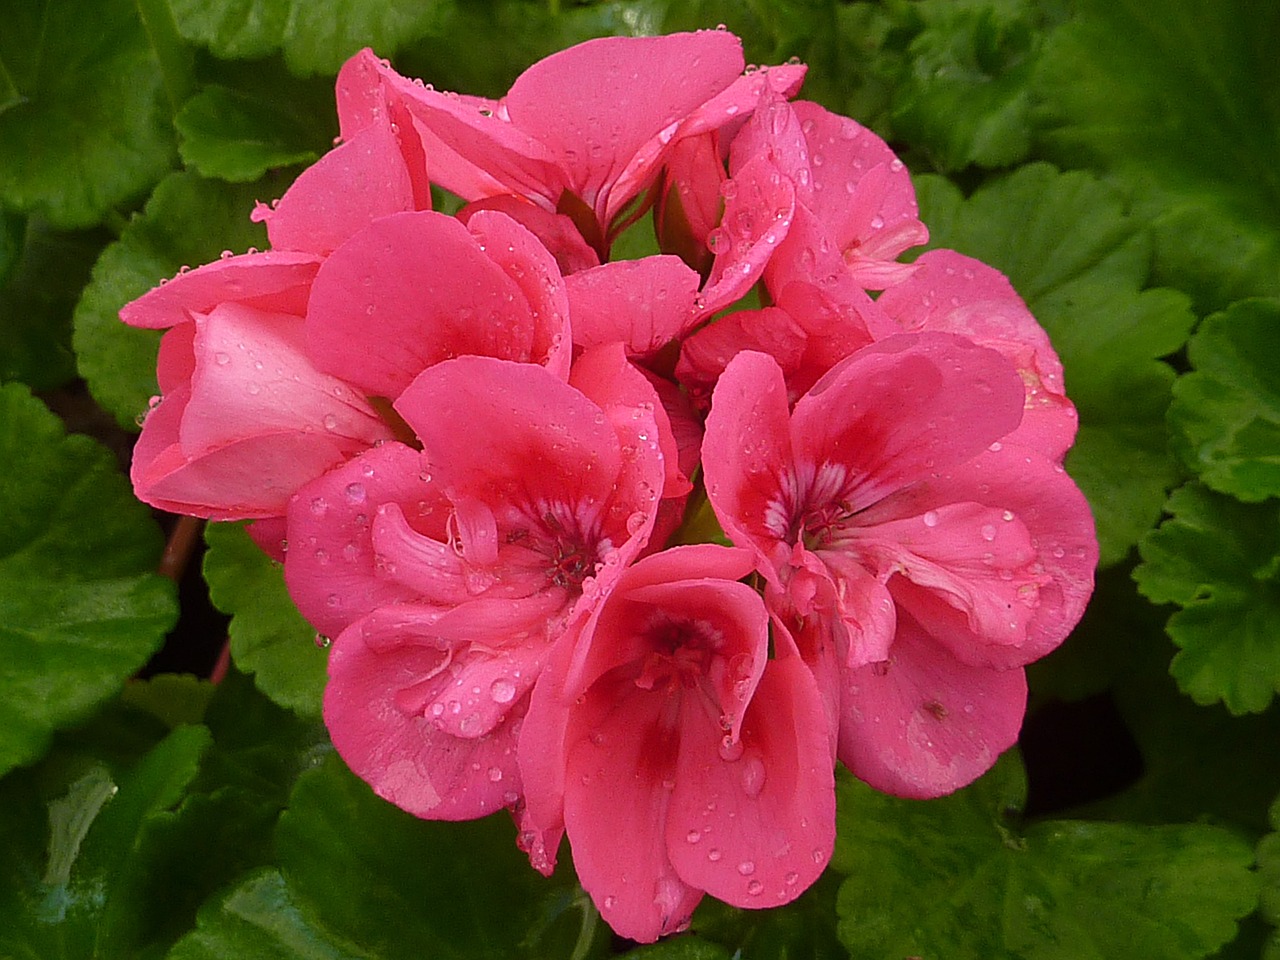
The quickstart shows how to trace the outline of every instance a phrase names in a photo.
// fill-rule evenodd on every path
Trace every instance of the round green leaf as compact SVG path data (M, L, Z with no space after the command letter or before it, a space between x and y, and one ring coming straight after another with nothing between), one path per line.
M1219 309L1239 297L1280 294L1280 185L1275 158L1280 155L1280 62L1280 18L1273 3L1245 0L1079 0L1074 19L1050 35L1035 86L1041 99L1044 144L1054 159L1074 165L1083 163L1121 175L1143 198L1157 222L1156 268L1160 280L1194 293L1201 310Z
M314 161L318 155L309 142L308 130L276 98L265 99L219 86L209 86L189 100L174 120L181 137L180 150L184 163L204 176L239 182L255 180L273 168Z
M311 921L383 960L508 958L513 955L539 917L541 899L562 899L563 887L536 874L516 847L514 827L505 813L466 823L421 821L378 798L333 755L324 764L300 777L276 835L280 863L294 902Z
M1275 501L1248 505L1191 483L1174 492L1165 508L1172 516L1142 540L1139 548L1144 562L1133 572L1142 593L1155 603L1174 603L1183 608L1168 619L1167 632L1181 649L1169 668L1183 690L1201 705L1221 700L1234 713L1264 711L1280 687L1280 509Z
M1255 909L1257 894L1250 847L1230 831L1205 825L1146 826L1076 821L1046 821L1019 831L1017 819L1024 783L1017 758L1007 755L987 777L951 796L923 803L884 796L846 777L841 783L836 868L848 875L839 892L840 936L854 957L945 957L949 960L1108 960L1139 956L1147 960L1185 960L1207 956L1234 936L1237 920Z
M1205 320L1187 348L1194 372L1181 376L1174 386L1174 400L1168 412L1176 451L1208 487L1252 503L1280 495L1280 363L1280 300L1245 300Z
M111 454L89 438L65 434L60 422L19 384L0 387L0 459L6 471L0 482L0 514L6 518L0 530L0 646L5 652L0 668L0 773L40 757L53 730L78 721L115 693L157 648L177 617L173 583L154 574L162 539L147 510L134 499Z
M280 566L258 548L240 525L218 523L207 525L205 535L209 548L204 561L204 573L214 605L232 617L230 628L231 655L238 668L253 675L258 688L273 701L303 715L319 717L326 673L327 655L317 646L315 629L301 616L288 595Z
M160 67L132 0L34 0L4 5L4 28L0 33L0 64L15 94L0 119L0 205L40 213L58 227L89 227L102 221L108 211L145 193L173 163L174 147Z

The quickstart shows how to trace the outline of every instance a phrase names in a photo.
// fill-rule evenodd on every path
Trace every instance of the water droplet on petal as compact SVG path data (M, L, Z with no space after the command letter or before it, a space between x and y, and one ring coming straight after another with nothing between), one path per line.
M506 678L498 678L491 683L490 694L492 698L496 703L503 704L509 703L514 699L516 692L515 684L510 680Z
M350 483L345 490L345 494L348 501L354 504L363 503L366 499L366 491L364 486L359 483Z
M687 843L696 844L702 839L702 833L698 830L694 829L689 831L686 836Z
M503 771L498 767L494 766L489 768L487 773L488 779L492 782L496 783L501 781L503 777Z
M322 650L329 648L332 642L331 638L325 635L317 633L314 638L315 645Z
M751 797L756 797L762 792L767 775L765 767L761 759L757 757L752 757L745 763L742 775L742 784L744 792Z
M926 527L935 527L939 521L939 515L937 511L931 510L923 514L923 521Z
M763 891L763 884L758 880L751 880L747 886L747 891L750 896L757 896Z
M748 876L755 872L755 862L748 860L744 860L738 864L738 872L744 876Z

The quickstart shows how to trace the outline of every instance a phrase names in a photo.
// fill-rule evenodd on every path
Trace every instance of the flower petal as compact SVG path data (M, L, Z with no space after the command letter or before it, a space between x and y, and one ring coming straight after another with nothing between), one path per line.
M772 906L792 901L818 878L831 856L835 832L835 794L826 717L814 677L797 656L769 661L746 715L741 734L742 752L730 761L720 752L721 731L691 710L682 710L676 781L666 819L667 849L681 880L725 902L745 908Z
M1013 745L1019 733L1026 703L1026 681L1022 669L998 670L962 664L923 633L908 617L901 618L890 661L845 673L839 755L850 771L873 787L898 796L922 798L941 796L967 785L991 767L1001 752Z
M576 345L585 348L621 341L630 355L641 356L650 354L683 335L695 320L694 303L700 281L698 275L677 257L664 255L609 263L574 274L565 280L572 316L573 341Z

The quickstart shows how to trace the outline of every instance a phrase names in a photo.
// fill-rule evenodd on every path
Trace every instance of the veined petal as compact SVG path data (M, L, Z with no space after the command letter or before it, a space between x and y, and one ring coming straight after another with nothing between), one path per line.
M918 334L894 336L861 350L828 373L796 405L791 426L797 461L814 468L844 471L836 500L851 512L862 509L914 481L968 460L1018 427L1023 407L1023 384L1003 356L955 336Z

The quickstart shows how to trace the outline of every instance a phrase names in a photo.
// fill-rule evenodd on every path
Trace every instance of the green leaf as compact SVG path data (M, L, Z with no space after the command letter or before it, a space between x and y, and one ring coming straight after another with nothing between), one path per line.
M382 56L392 56L403 46L433 31L446 4L436 0L389 0L374 5L357 0L226 0L217 4L199 0L173 0L173 11L181 33L188 41L204 45L219 57L237 59L261 57L282 49L289 69L298 75L335 74L344 61L363 47L371 46Z
M209 86L189 100L175 119L175 125L181 137L180 152L185 163L203 176L237 182L256 180L271 169L315 160L319 155L309 142L308 130L280 101L278 96L268 100L218 86Z
M982 188L966 201L947 180L922 176L918 185L923 220L929 225L932 246L954 248L1003 270L1051 337L1064 365L1067 392L1079 410L1081 430L1065 465L1090 501L1097 524L1103 566L1118 562L1159 517L1161 504L1179 474L1167 451L1165 419L1174 372L1161 358L1181 348L1194 321L1184 296L1168 289L1145 290L1150 241L1114 190L1084 173L1059 173L1046 164L1030 164Z
M1195 371L1181 376L1174 386L1174 400L1169 412L1175 449L1208 487L1252 503L1280 494L1280 370L1274 360L1280 353L1280 300L1247 300L1207 319L1189 343L1189 358Z
M1142 593L1155 603L1174 603L1183 608L1168 619L1167 632L1181 649L1169 669L1184 691L1201 705L1221 700L1233 713L1261 712L1280 688L1280 509L1275 501L1247 505L1192 483L1174 492L1166 508L1172 516L1144 538L1139 548L1144 562L1133 573Z
M1192 292L1203 313L1245 296L1280 294L1280 179L1276 162L1280 149L1280 60L1274 54L1280 42L1280 21L1272 5L1251 0L1079 0L1076 17L1049 37L1036 87L1044 102L1042 119L1044 145L1054 160L1118 173L1141 194L1156 220L1156 271L1159 280Z
M86 436L66 436L60 422L20 385L0 386L0 460L7 469L0 481L0 514L6 519L0 530L0 645L5 655L0 670L0 773L40 757L53 730L80 720L117 691L157 648L177 617L172 583L154 574L162 540L146 509L134 499L111 454Z
M1280 927L1280 797L1271 805L1270 822L1274 832L1268 834L1260 840L1257 852L1258 869L1261 882L1260 911L1262 918L1275 927ZM1280 955L1280 930L1272 930L1263 960L1271 960Z
M31 0L3 5L4 30L0 32L0 59L20 100L9 94L9 108L0 113L0 205L40 214L59 228L89 227L102 221L109 211L144 194L172 164L174 149L159 66L132 0Z
M539 899L559 899L563 888L535 873L515 846L515 832L509 816L502 814L467 823L421 821L378 798L333 755L324 764L300 777L286 813L281 817L276 837L281 867L293 901L307 918L336 935L339 943L354 943L382 960L506 958L515 955L527 929L537 920Z
M126 327L117 317L120 308L188 265L196 265L216 259L223 249L243 250L252 245L266 245L265 228L248 220L256 198L278 193L283 187L276 179L236 187L184 173L171 175L158 186L142 214L131 221L118 241L106 248L93 268L92 279L75 310L74 342L79 368L95 399L127 429L136 429L136 420L146 412L149 398L159 392L154 374L159 332Z
M52 389L69 381L77 375L71 347L72 313L81 289L88 280L90 269L106 238L101 231L68 233L52 231L42 220L22 220L0 216L0 381L19 380L38 390ZM10 252L6 264L6 246Z
M795 960L802 957L808 960L846 960L848 955L835 932L835 906L840 877L829 870L812 886L791 904L764 910L740 910L708 897L703 900L694 916L692 926L694 931L740 956L750 957L754 960Z
M718 944L706 941L694 936L680 936L630 951L622 955L629 960L731 960L734 955ZM753 960L758 955L752 954Z
M154 824L172 816L210 743L209 732L199 727L179 727L136 762L120 770L75 751L64 752L34 770L18 773L0 782L0 796L7 814L0 824L3 854L0 860L0 914L7 920L0 928L0 955L54 960L93 957L103 960L132 960L148 942L148 928L165 924L170 904L162 889L160 899L138 897L137 881L148 860L146 833Z
M1026 157L1030 146L1030 78L1038 53L1040 35L1035 29L1041 14L1029 3L1018 0L929 0L896 6L896 32L912 36L891 96L893 134L922 150L938 171L954 171L974 164L990 168L1012 165Z
M241 526L229 524L209 524L205 533L209 549L204 561L204 573L214 605L231 616L230 634L232 659L240 669L252 674L259 689L277 703L306 716L319 716L328 656L317 647L315 630L302 617L288 596L280 567L256 546Z
M1155 827L1085 821L1044 821L1020 829L1016 818L1026 790L1018 758L1008 754L989 775L955 795L923 803L884 796L847 777L840 780L836 869L849 875L839 891L840 935L853 957L937 956L955 960L1106 960L1139 956L1147 960L1186 960L1206 956L1235 936L1236 921L1253 910L1257 895L1250 846L1228 830L1199 824Z
M283 878L276 869L263 869L250 875L225 894L201 909L195 930L178 942L167 956L167 960L350 960L377 960L376 956L349 944L339 944L322 928L303 915L293 901Z

